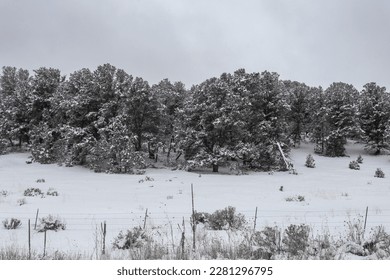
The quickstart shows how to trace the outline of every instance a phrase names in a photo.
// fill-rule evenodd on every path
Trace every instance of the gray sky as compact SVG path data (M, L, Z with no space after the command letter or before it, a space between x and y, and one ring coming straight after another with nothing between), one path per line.
M390 90L390 1L384 0L273 0L263 1L170 0L109 0L105 1L93 0L0 0L0 66L14 66L32 70L42 66L58 68L65 74L87 67L93 70L97 66L108 62L135 76L140 76L152 83L168 77L171 81L182 81L188 86L224 72L232 72L239 68L244 68L249 72L274 71L279 73L282 79L296 80L310 85L327 87L331 82L341 81L354 84L359 90L367 82L374 81Z

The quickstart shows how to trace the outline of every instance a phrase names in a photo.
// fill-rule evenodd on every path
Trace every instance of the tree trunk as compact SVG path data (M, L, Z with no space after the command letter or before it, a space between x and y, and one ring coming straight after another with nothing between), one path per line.
M139 133L139 135L137 135L136 148L135 146L136 150L137 151L141 151L142 145L142 137Z
M174 139L173 134L170 139L168 150L167 155L167 162L169 162L170 155L172 148L172 144Z
M213 172L218 172L218 170L219 166L217 164L213 164L212 167L213 168Z

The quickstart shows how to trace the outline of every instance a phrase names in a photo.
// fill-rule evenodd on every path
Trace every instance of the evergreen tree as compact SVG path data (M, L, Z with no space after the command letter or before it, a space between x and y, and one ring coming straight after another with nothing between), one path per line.
M360 126L363 132L363 136L367 144L365 148L369 151L377 155L381 153L381 151L390 149L389 142L390 103L390 94L386 92L386 88L378 86L376 83L367 83L364 87L361 93L359 108L359 118Z
M309 128L311 139L316 145L314 149L315 153L322 154L325 152L325 138L329 130L327 120L328 112L325 101L325 96L322 87L315 88L317 87L313 87L309 89L311 93L311 98L309 104L309 111L311 112L310 119Z
M32 144L31 151L33 158L37 161L43 163L51 163L57 161L55 142L59 139L60 135L58 128L57 118L55 117L57 109L53 105L53 99L54 99L58 89L65 79L65 77L62 77L58 69L48 68L43 67L37 70L34 70L34 75L31 82L32 86L32 105L30 117L30 136Z
M271 73L266 71L260 74L255 73L251 75L254 82L255 82L247 94L248 98L248 110L245 111L245 123L247 134L242 151L242 155L246 162L249 162L250 166L266 170L275 169L286 168L278 147L278 142L286 154L288 154L290 144L287 136L288 126L286 119L290 109L286 101L286 90L277 73Z
M309 103L310 101L310 88L304 84L298 82L284 81L284 85L287 91L288 102L290 109L288 117L289 127L289 133L292 140L295 145L299 145L301 141L302 134L307 132L308 126L310 119Z
M347 137L352 136L357 134L357 102L359 95L357 90L351 85L339 82L340 83L334 83L329 86L325 92L326 119L328 127L325 138L325 155L330 156L345 156L345 146Z
M159 108L160 119L158 136L158 140L162 147L164 152L167 151L167 161L169 162L171 151L177 146L180 139L178 134L181 132L182 120L180 117L183 111L184 102L187 92L183 83L180 82L172 83L167 79L163 79L160 83L152 86L152 91L157 100Z
M236 142L236 131L238 125L234 116L235 112L233 109L235 98L229 86L230 75L224 74L219 78L214 78L207 80L199 85L193 87L188 101L185 105L186 131L186 136L183 142L186 160L192 165L197 166L212 167L214 172L218 172L219 166L224 165L228 158L235 158L234 149Z
M124 116L124 120L127 126L134 135L133 142L135 151L141 151L144 141L154 141L155 138L158 132L159 121L160 121L156 95L152 92L148 83L141 78L138 77L134 79L129 88L121 97L121 103L120 114Z
M27 70L19 69L12 67L3 67L3 72L0 78L0 136L8 145L13 146L16 139L20 147L23 141L29 143L29 127L31 108L31 79Z

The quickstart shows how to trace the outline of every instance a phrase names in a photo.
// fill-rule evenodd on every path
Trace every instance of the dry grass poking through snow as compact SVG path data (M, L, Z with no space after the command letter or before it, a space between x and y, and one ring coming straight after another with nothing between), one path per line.
M373 228L365 235L361 221L356 219L345 223L346 232L344 236L335 237L326 232L315 236L310 227L305 224L288 226L284 231L276 227L267 227L255 232L249 229L240 230L210 231L201 226L196 233L196 250L192 249L192 237L189 233L180 239L169 238L170 234L150 231L143 232L144 235L150 237L138 241L137 246L132 246L124 250L118 249L108 246L105 255L100 252L101 240L96 239L96 246L93 254L55 251L49 252L44 256L36 251L31 251L31 259L36 260L44 259L61 260L83 260L99 259L106 260L110 259L123 260L159 260L168 259L172 260L189 259L290 259L338 260L345 259L390 259L390 236L381 226ZM0 249L0 260L24 260L29 258L27 249L12 245ZM151 236L161 237L155 239Z

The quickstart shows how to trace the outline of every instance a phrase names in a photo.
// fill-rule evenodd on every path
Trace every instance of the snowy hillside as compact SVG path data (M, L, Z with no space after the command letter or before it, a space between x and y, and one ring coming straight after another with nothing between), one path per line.
M166 169L148 169L144 175L119 175L96 173L81 167L61 167L54 164L46 165L37 163L27 164L29 153L17 153L0 156L0 220L15 218L22 220L22 226L15 230L0 229L0 247L12 245L27 247L27 232L28 218L34 228L36 211L39 207L39 219L50 214L66 222L66 229L58 232L49 231L47 235L48 240L47 249L91 254L96 246L96 236L100 231L100 223L107 221L107 241L108 247L120 231L137 226L143 226L145 212L148 208L147 228L161 228L162 232L172 226L175 232L183 218L188 222L191 215L191 183L194 187L195 209L199 212L210 212L230 206L235 206L238 212L244 214L249 225L253 225L256 207L258 206L257 229L267 226L277 226L284 228L291 224L307 224L316 232L330 231L332 235L343 235L346 229L346 222L359 219L364 221L365 211L368 206L367 231L374 226L383 225L390 231L390 165L388 156L373 156L365 154L360 144L347 144L348 157L331 158L314 155L317 168L307 168L304 164L307 155L313 151L312 144L304 144L298 149L292 150L291 158L298 175L282 172L270 174L265 172L237 176L235 175L173 171ZM33 231L32 240L33 248L40 250L43 246L43 233ZM361 152L364 160L359 170L348 169L349 162L356 159ZM24 191L32 187L41 189L45 196L25 197ZM378 167L386 174L386 178L377 178L373 175ZM58 196L46 195L48 189L58 191ZM36 181L44 178L44 182Z

